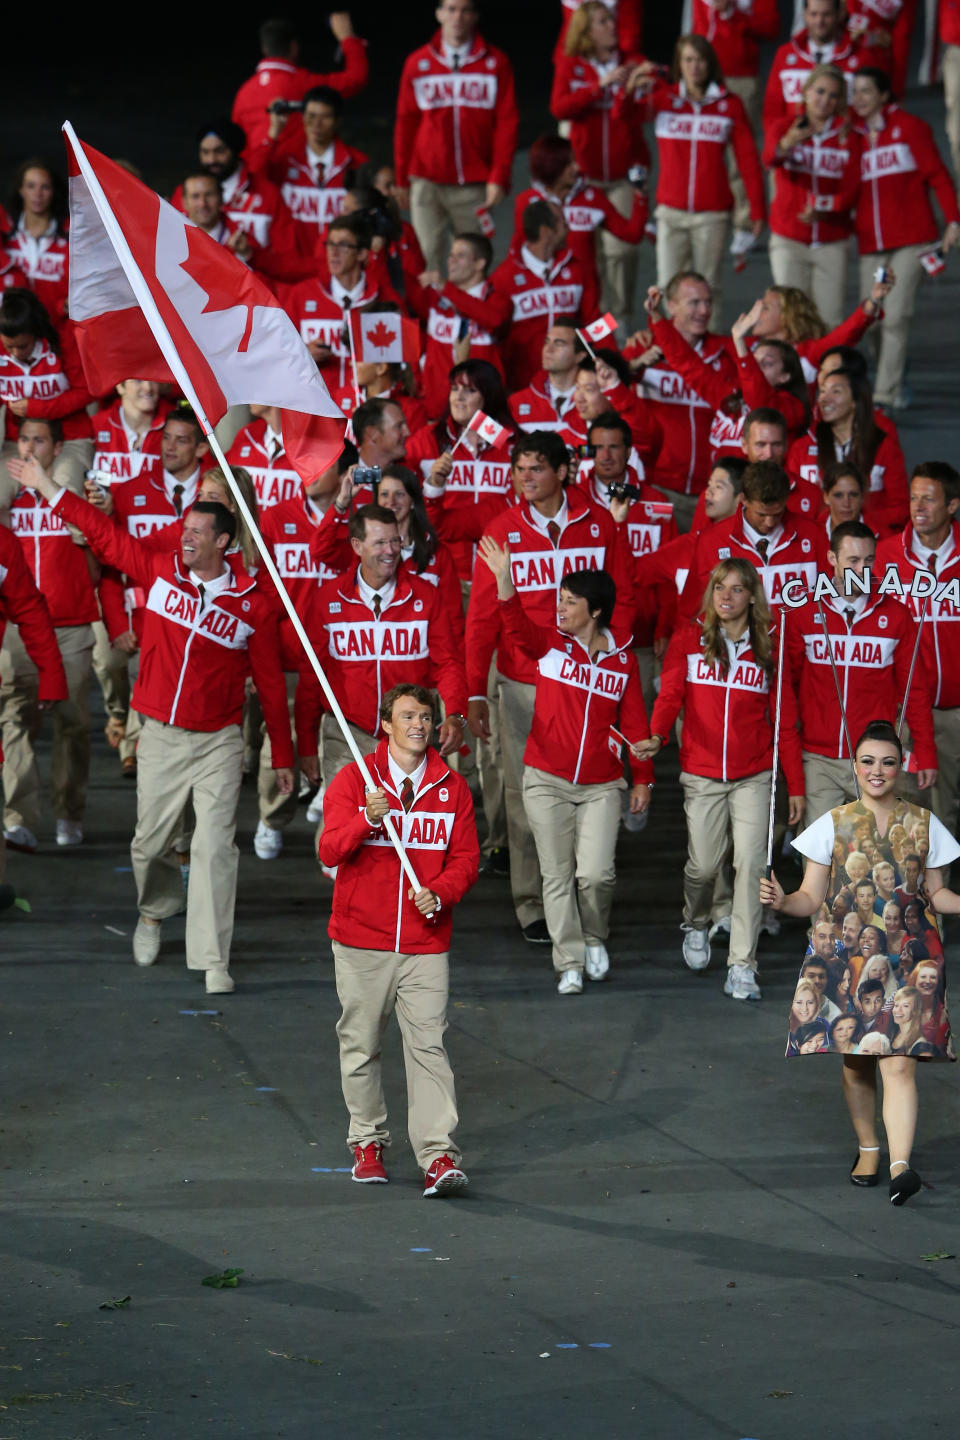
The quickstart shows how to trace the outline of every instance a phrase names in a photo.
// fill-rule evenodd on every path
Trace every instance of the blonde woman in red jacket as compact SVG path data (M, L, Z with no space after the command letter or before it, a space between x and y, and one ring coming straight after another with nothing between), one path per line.
M797 287L811 297L828 327L836 327L842 320L849 238L853 231L853 212L859 196L862 141L846 114L846 82L843 71L832 65L816 65L803 85L803 106L785 129L768 134L763 156L765 166L775 168L775 192L770 214L770 263L776 285Z
M591 981L605 980L611 963L606 947L615 882L615 854L624 782L621 742L613 730L635 743L650 733L636 659L628 646L619 646L608 629L616 600L615 584L607 571L575 570L565 576L558 593L556 629L539 626L530 619L513 585L510 550L487 535L480 540L479 554L496 579L501 624L514 643L537 665L533 721L524 753L523 805L535 840L541 873L544 916L553 946L553 960L560 995L581 994L584 970ZM630 811L637 815L648 809L653 769L647 762L638 768L630 796Z
M732 839L735 881L725 993L736 1000L760 1000L756 953L762 913L758 889L765 865L771 774L776 683L777 626L772 620L759 576L748 560L728 559L715 566L706 586L702 615L676 630L664 661L660 691L652 716L650 740L636 747L640 756L652 758L662 746L682 708L684 717L679 759L690 848L684 871L683 956L689 969L704 970L710 962L709 930L713 889ZM782 767L789 786L789 825L799 825L804 807L804 783L793 690L785 672L782 687L780 743Z

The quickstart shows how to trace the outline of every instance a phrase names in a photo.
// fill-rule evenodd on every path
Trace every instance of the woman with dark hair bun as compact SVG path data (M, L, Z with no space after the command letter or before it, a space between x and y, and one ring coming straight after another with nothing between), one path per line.
M883 1083L883 1117L889 1149L889 1201L899 1207L920 1190L922 1182L911 1163L917 1116L916 1060L955 1060L946 1008L942 962L930 962L937 973L911 975L906 988L898 987L886 956L878 955L864 963L854 1003L865 1033L856 1053L843 1052L843 1091L859 1146L849 1176L854 1186L871 1187L878 1183L880 1144L877 1134L877 1064ZM815 914L842 888L839 855L863 848L865 825L882 860L893 864L891 833L898 825L909 830L923 825L930 837L924 882L929 924L936 926L936 913L960 913L960 896L943 886L942 868L960 856L960 846L934 815L896 794L904 754L895 728L887 721L870 722L855 745L855 770L861 798L827 812L793 840L793 848L808 859L801 888L787 896L774 874L760 882L760 901L785 914L802 917ZM935 1042L935 1053L915 1047L922 1041ZM786 1055L799 1053L790 1038Z
M68 248L67 233L69 216L66 187L60 174L44 159L32 157L18 166L8 203L11 228L6 238L7 249L26 278L28 286L38 297L58 325L65 318L68 286Z

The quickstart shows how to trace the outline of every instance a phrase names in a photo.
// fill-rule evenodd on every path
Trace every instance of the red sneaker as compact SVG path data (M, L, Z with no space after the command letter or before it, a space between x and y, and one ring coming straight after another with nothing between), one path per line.
M388 1177L381 1159L382 1151L382 1146L376 1143L371 1143L366 1146L358 1145L354 1152L355 1159L352 1169L352 1179L360 1183L388 1183Z
M467 1188L468 1179L464 1172L446 1154L437 1158L430 1166L425 1175L423 1194L424 1198L435 1195L448 1195L460 1193Z

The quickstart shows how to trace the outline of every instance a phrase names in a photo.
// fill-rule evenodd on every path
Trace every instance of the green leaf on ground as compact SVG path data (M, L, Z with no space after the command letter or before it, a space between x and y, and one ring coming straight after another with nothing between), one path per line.
M239 1283L239 1276L244 1273L243 1267L226 1269L222 1272L205 1277L202 1281L202 1285L217 1289L228 1288L237 1288Z
M28 900L22 897L17 897L13 902L15 907L28 914L32 913L32 908Z
M98 1307L101 1310L116 1310L124 1308L130 1303L132 1297L129 1295L124 1297L114 1298L101 1303Z
M925 1254L920 1257L923 1261L930 1262L934 1262L944 1260L949 1260L955 1258L954 1254L941 1250Z

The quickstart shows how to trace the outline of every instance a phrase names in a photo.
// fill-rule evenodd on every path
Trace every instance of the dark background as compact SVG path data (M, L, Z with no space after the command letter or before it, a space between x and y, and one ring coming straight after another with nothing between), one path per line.
M35 16L26 11L4 15L5 54L41 57L40 81L27 65L16 67L19 78L5 84L0 180L5 198L13 171L28 155L47 155L60 170L65 168L60 126L68 118L84 140L112 155L133 160L151 185L168 194L194 156L194 137L200 124L229 111L234 93L258 63L257 26L270 14L286 14L301 28L302 64L322 72L334 68L334 43L322 9L281 4L257 9L185 8L179 23L150 11L112 10L95 20L89 7L63 11L52 31L39 36ZM433 9L430 5L406 6L375 0L350 8L356 31L369 41L371 80L364 93L347 103L343 134L376 158L390 159L396 91L404 58L434 33ZM558 0L495 0L481 7L481 28L486 39L508 51L515 69L521 115L520 147L554 125L548 114L552 50L560 24ZM680 25L682 0L647 5L644 48L655 59L668 59Z

